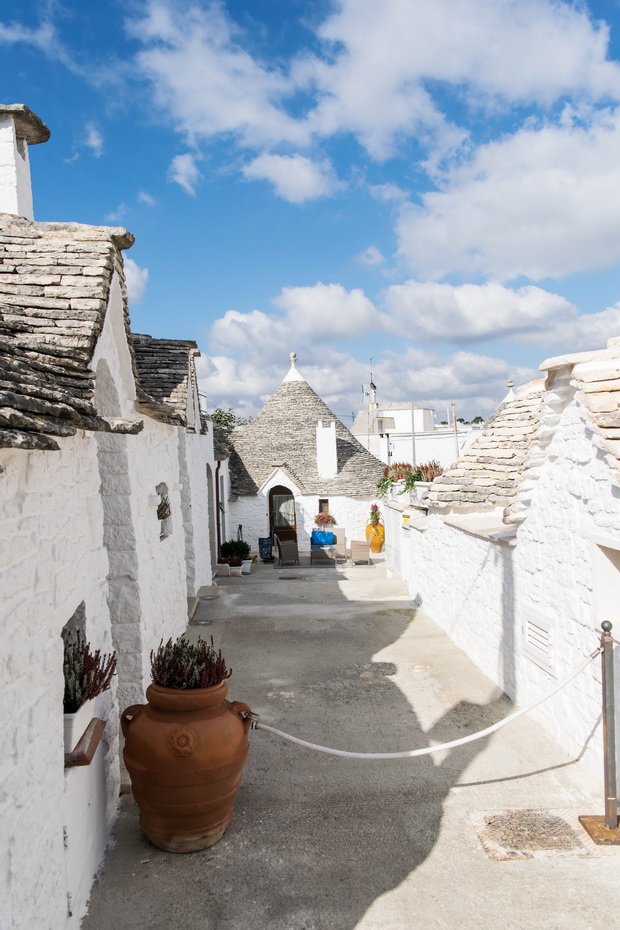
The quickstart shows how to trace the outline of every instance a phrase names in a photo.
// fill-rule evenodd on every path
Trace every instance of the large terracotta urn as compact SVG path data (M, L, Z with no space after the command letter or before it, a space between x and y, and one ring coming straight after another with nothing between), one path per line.
M378 553L382 551L385 539L385 530L382 523L373 524L369 522L366 528L366 538L370 546L371 552Z
M146 693L148 704L129 706L121 715L121 726L125 738L124 759L131 778L133 794L140 810L140 826L155 846L171 852L188 852L204 849L218 842L233 817L233 803L240 786L241 776L249 746L247 735L251 720L251 711L246 703L226 701L228 685L224 682L204 689L173 689L151 684Z

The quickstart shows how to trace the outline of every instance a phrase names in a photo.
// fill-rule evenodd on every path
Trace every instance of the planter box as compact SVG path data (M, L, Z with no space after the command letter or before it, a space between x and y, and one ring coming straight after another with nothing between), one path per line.
M95 710L95 699L91 699L81 706L76 713L68 714L64 714L64 743L65 753L72 752L92 720Z

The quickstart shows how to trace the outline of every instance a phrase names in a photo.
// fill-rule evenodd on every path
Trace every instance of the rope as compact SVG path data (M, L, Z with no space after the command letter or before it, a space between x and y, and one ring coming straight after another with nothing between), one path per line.
M584 670L601 652L600 646L590 655L572 672L541 698L513 713L485 729L458 739L438 745L400 752L368 753L352 752L326 747L300 739L268 725L252 720L251 728L269 732L284 739L310 749L332 755L348 758L378 760L400 759L417 757L459 747L466 744L486 737L520 717L528 713L560 691Z

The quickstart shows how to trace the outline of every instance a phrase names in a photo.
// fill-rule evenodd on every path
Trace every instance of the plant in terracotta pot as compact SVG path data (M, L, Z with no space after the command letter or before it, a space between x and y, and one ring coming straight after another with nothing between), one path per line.
M200 637L195 644L181 636L177 641L170 640L151 652L152 683L146 691L147 705L131 705L121 715L121 725L125 739L124 760L132 781L132 790L140 811L140 825L154 846L173 852L189 852L207 848L219 841L233 816L233 803L240 786L241 776L249 748L247 735L253 713L246 703L226 700L228 689L226 681L232 674L220 652Z
M100 694L109 689L117 664L115 652L102 655L99 649L92 652L90 644L78 632L74 640L69 636L63 636L64 646L63 666L64 682L64 695L63 699L65 752L71 752L87 728L94 714L94 699Z

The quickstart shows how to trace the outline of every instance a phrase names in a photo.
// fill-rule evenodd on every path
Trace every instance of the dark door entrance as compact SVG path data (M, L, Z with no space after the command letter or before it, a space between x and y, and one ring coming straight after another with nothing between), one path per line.
M276 486L269 491L269 509L270 529L282 540L290 539L297 540L295 503L293 495L289 489L283 486Z

